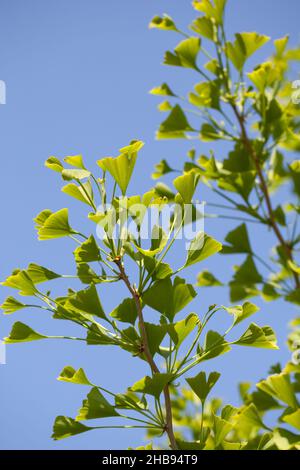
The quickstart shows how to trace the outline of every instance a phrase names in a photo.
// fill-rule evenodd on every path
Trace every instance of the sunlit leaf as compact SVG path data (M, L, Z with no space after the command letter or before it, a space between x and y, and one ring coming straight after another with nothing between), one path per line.
M185 39L178 44L174 50L174 53L166 52L164 60L164 64L168 65L185 67L188 68L192 68L197 70L197 57L201 47L201 42L200 38L192 37L188 37L190 38Z
M135 383L130 389L135 392L139 392L152 395L158 399L162 392L164 388L173 378L173 374L169 373L156 373L151 377L147 376Z
M68 215L68 209L66 208L50 214L38 230L38 237L40 240L44 240L61 237L68 236L74 233L72 229L69 224Z
M76 384L85 385L93 385L88 379L83 369L81 367L77 370L70 366L66 366L61 372L57 380Z
M222 244L214 239L203 232L199 232L198 234L190 244L186 261L184 266L186 267L196 263L200 262L209 257L219 252L222 248Z
M149 25L149 28L154 28L164 30L170 30L177 31L177 28L172 18L167 15L163 15L162 17L158 16L155 16L151 21Z
M234 65L238 71L241 71L247 59L267 42L271 39L267 36L261 35L255 32L244 32L242 33L237 33L234 43L228 42L226 45L226 52L229 58Z
M214 19L217 24L222 24L223 20L224 11L227 1L228 0L194 0L192 4L193 4L194 9L203 13L209 18Z
M84 241L81 245L76 248L74 252L75 261L78 263L85 263L97 261L100 261L101 259L100 251L98 246L93 235L91 235L88 239Z
M76 417L76 421L88 420L91 419L111 417L119 416L119 414L111 404L107 401L97 387L93 387L89 393L88 393L87 397L83 402L82 407L80 408Z
M94 429L84 425L78 422L71 418L63 416L58 416L55 421L53 429L53 433L51 437L55 440L59 440L85 432Z
M243 335L236 341L233 343L238 345L247 346L271 349L278 349L277 343L276 341L276 337L272 329L268 326L260 327L252 322Z
M197 284L195 285L202 287L222 286L223 285L213 274L208 271L201 271L197 276Z
M37 289L36 289L32 280L29 276L27 272L23 270L23 271L19 270L15 270L2 284L3 286L10 287L16 289L18 289L20 295L29 296L34 295L37 293Z
M137 317L137 310L136 305L134 299L130 298L128 298L123 300L121 304L113 310L110 314L110 316L122 322L130 323L134 325Z
M188 172L190 173L185 173L181 176L179 176L173 180L173 184L181 196L185 204L189 204L193 201L192 200L198 181L198 175L197 175L193 172Z
M190 125L182 109L179 105L175 105L166 120L163 121L160 126L157 135L157 139L170 138L182 138L185 136L185 132L193 131L193 129Z
M232 307L224 307L224 309L234 317L234 321L233 324L236 325L244 320L258 311L259 311L259 306L258 308L255 304L248 302L246 302L242 305L240 305Z
M295 409L299 406L295 394L292 383L291 383L289 374L282 373L269 376L267 379L260 382L256 385L259 389L285 403L292 408Z
M192 378L187 378L186 380L194 392L198 397L201 401L203 403L204 403L208 395L215 384L218 380L220 376L221 375L217 372L211 372L206 380L206 373L202 371Z
M4 342L7 343L12 343L27 342L44 339L48 337L35 331L28 326L20 322L16 322L13 326L11 331L8 337L4 338Z
M104 171L108 171L117 183L121 190L124 196L131 178L132 174L136 162L138 151L144 146L143 142L139 141L134 141L127 147L120 149L121 154L115 158L111 157L107 157L102 159L97 162L100 167Z
M166 83L163 83L163 84L157 87L152 88L149 93L154 95L167 96L171 96L175 97L176 96L171 89Z
M26 305L18 301L18 300L11 296L8 296L0 307L3 311L4 314L11 314L26 307Z

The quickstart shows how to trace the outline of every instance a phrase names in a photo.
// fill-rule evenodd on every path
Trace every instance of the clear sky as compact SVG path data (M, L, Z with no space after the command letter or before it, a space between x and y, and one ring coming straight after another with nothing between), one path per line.
M184 94L196 79L190 71L167 68L161 65L164 50L175 46L179 39L175 34L148 30L148 23L153 15L167 12L183 28L193 19L194 13L189 1L155 0L106 1L102 0L1 0L0 31L0 79L7 83L7 104L0 107L1 136L0 140L1 172L0 198L1 212L0 278L4 278L16 267L23 267L32 261L66 274L72 274L72 241L38 242L31 219L43 208L55 210L69 206L73 225L82 223L83 209L61 192L59 179L42 165L49 155L63 156L82 153L88 165L104 155L117 155L117 150L135 137L147 143L140 155L132 187L135 194L154 184L149 176L155 163L166 157L173 166L180 166L188 145L177 141L155 141L154 132L162 117L156 109L157 100L148 93L148 89L165 81ZM96 431L58 442L51 441L50 437L53 420L59 414L74 416L88 390L83 387L57 382L56 377L64 365L83 367L94 382L119 393L146 374L145 364L115 349L48 340L43 342L14 345L7 348L7 365L0 365L0 449L98 449L134 447L143 444L139 431ZM279 351L237 349L212 363L209 368L223 371L216 393L227 401L237 405L236 383L243 380L255 382L265 375L270 364L286 359L289 354L284 345L287 329L287 320L296 315L293 307L282 302L264 304L259 301L262 309L254 321L260 324L272 324L283 348ZM292 45L299 41L299 0L228 0L227 29L230 37L235 32L256 30L277 39L289 32ZM25 311L10 317L0 317L0 337L5 336L10 330L12 323L18 319L47 334L59 334L73 331L71 327L42 316L39 311ZM211 303L228 304L227 289L200 290L190 310L203 314ZM224 279L229 279L233 258L217 256L201 265L201 269L208 268ZM106 289L100 287L100 297L108 312L124 294L123 288ZM232 225L210 220L206 225L206 231L220 240ZM254 233L262 251L268 252L270 239L263 230ZM263 53L256 55L254 63L270 51L266 45ZM199 197L212 200L201 187ZM13 292L1 289L1 300ZM199 267L188 273L193 282ZM200 142L197 150L208 151ZM170 259L177 264L179 260L174 256ZM294 69L294 80L299 77Z

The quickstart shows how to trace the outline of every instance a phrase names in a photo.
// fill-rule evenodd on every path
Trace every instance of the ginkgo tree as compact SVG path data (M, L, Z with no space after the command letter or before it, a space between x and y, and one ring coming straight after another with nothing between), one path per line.
M134 141L122 149L117 157L106 157L97 162L99 169L96 175L87 169L81 156L77 155L60 159L51 156L45 164L66 182L61 191L87 206L87 218L96 224L93 233L85 233L72 227L67 207L57 211L43 210L34 219L39 240L49 240L67 236L76 247L72 248L76 273L74 277L83 284L79 291L70 286L67 292L64 287L59 297L52 297L49 283L57 283L67 276L31 262L27 268L14 270L2 284L16 290L21 297L8 297L2 304L3 314L21 313L23 309L47 311L54 320L66 321L79 326L82 333L79 337L60 335L61 322L57 322L57 336L37 331L18 320L4 341L8 344L44 340L60 340L83 341L88 345L119 348L132 356L132 361L144 361L146 375L128 386L127 390L108 390L103 383L97 384L77 365L66 365L57 379L90 388L75 417L59 416L55 420L52 437L57 440L92 430L111 428L135 428L146 429L155 437L166 435L170 449L227 448L223 417L231 408L225 407L220 414L215 413L213 426L205 424L204 406L207 397L220 376L216 371L207 376L201 369L201 363L228 352L233 346L277 349L276 339L271 327L248 322L248 318L258 311L258 307L249 302L229 307L212 305L206 313L196 298L197 294L193 286L180 275L191 266L220 251L223 245L202 231L191 241L183 266L170 266L165 257L175 245L179 228L187 223L185 216L188 206L193 205L192 198L199 178L182 175L176 181L176 203L166 232L160 222L160 216L152 229L148 241L141 237L142 224L149 208L155 207L159 215L169 201L152 188L143 195L128 195L128 187L142 142ZM190 441L182 439L178 432L171 392L184 378L202 404L202 422L200 435ZM122 283L124 295L110 312L104 311L98 290L100 283L104 288L106 283ZM222 311L232 319L231 326L217 331L209 329L209 321ZM232 334L236 326L242 322L248 323L243 334L237 337ZM192 303L195 313L177 316ZM151 310L156 312L156 322L151 322ZM129 220L134 225L131 230L124 224ZM194 369L195 376L188 375ZM101 423L107 417L109 422Z
M174 50L165 52L164 65L180 67L195 75L195 87L184 96L176 91L172 84L165 83L152 89L151 93L164 99L158 107L159 111L169 113L157 130L157 139L186 139L200 142L199 148L191 148L181 171L165 159L156 164L152 177L157 179L176 171L185 175L194 173L207 188L220 199L206 205L219 209L218 217L230 220L240 219L241 223L226 235L221 254L246 255L243 263L235 269L229 284L231 301L238 301L259 295L266 301L274 301L279 298L300 306L299 227L300 166L297 157L299 150L299 94L291 70L292 63L300 60L300 48L290 48L288 35L274 40L271 56L254 67L248 64L256 59L255 53L272 40L269 36L255 32L239 32L232 38L227 37L225 22L226 0L193 0L196 17L189 26L189 32L184 31L167 15L153 17L149 27L174 32L182 38ZM299 318L290 323L293 329L287 340L292 353L292 360L283 367L279 364L271 367L269 378L257 384L257 390L250 392L250 384L240 384L240 395L245 404L222 418L226 421L224 428L231 441L230 449L299 449L300 436L291 431L300 430L299 405L296 395L299 391L299 361L300 341ZM185 389L180 392L173 390L176 419L196 439L200 435L196 417L200 406L193 393ZM251 237L250 224L258 224L272 234L275 243L268 260L260 252L258 237ZM224 282L208 271L200 271L197 281L199 286L224 286ZM214 422L214 415L221 405L219 400L215 399L207 404L204 421L211 427ZM261 420L266 412L282 411L278 416L279 428L269 429ZM246 411L249 432L235 433L232 422L245 415ZM172 189L161 182L157 185L162 193L166 192L172 198ZM203 155L203 142L213 147L208 155ZM256 410L256 418L248 413L248 407ZM288 424L288 429L281 427Z
M190 149L181 171L164 159L156 165L153 177L157 179L174 171L197 175L218 199L210 204L219 210L218 217L234 220L239 219L243 222L228 233L221 254L245 254L244 262L237 267L229 283L231 300L235 302L259 295L268 301L281 297L300 306L300 278L299 255L300 235L298 226L300 187L300 160L296 158L300 150L299 130L300 112L298 94L291 79L291 63L300 61L300 50L289 48L289 36L273 40L273 54L253 69L249 64L249 59L255 59L255 53L272 40L269 36L255 32L237 32L234 38L227 38L224 22L226 0L201 0L192 2L197 15L189 26L189 32L182 31L170 16L154 17L149 27L174 32L182 38L173 51L166 51L164 59L164 65L182 68L195 76L195 87L184 96L167 83L155 87L149 92L165 99L159 106L159 111L169 113L158 128L157 139L193 139L201 144ZM260 251L256 240L248 235L249 223L260 225L273 234L275 245L268 261ZM199 272L198 283L204 286L216 286L224 283L209 271ZM218 151L212 148L209 155L203 154L203 143L211 144L222 143ZM172 194L171 189L159 182L160 189Z

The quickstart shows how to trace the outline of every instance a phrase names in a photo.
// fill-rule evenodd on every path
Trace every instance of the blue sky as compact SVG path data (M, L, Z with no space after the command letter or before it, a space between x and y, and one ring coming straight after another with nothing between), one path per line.
M184 28L193 18L194 14L189 1L153 0L108 1L90 0L71 0L33 1L12 0L1 4L0 31L0 79L5 81L7 88L7 104L0 107L1 132L0 147L2 180L0 187L1 214L0 277L4 278L16 267L23 267L32 261L66 274L73 272L71 241L38 242L31 219L43 208L55 210L69 206L73 226L83 222L84 210L61 192L58 177L44 168L44 161L49 155L63 156L82 153L89 166L103 156L117 154L117 150L134 138L143 139L146 144L138 161L132 189L135 193L142 192L153 184L149 176L155 163L166 157L173 166L181 167L188 145L177 141L155 141L154 133L162 117L156 109L157 100L148 93L149 89L165 81L182 93L186 93L197 78L190 71L167 68L161 65L164 50L174 47L179 39L175 34L148 30L148 23L153 15L167 12ZM60 414L74 416L87 391L83 387L61 383L55 380L64 365L82 366L94 381L117 392L122 391L146 373L144 364L115 349L96 348L60 341L11 345L7 350L7 365L0 366L0 449L106 449L134 447L142 443L140 432L119 430L97 431L55 443L49 438L54 417ZM284 345L287 329L287 320L295 316L295 308L282 302L267 304L259 303L262 308L255 321L260 324L272 324L283 348L280 352L257 350L236 350L210 364L208 369L222 370L222 377L215 391L227 401L237 404L236 382L244 380L257 381L265 374L270 364L286 359L289 354ZM235 32L257 30L275 39L289 33L293 45L299 41L298 24L299 0L263 0L239 1L229 0L227 27L229 37ZM70 327L57 323L37 312L27 311L0 319L1 337L6 335L17 318L42 332L53 334L73 331ZM190 309L202 314L211 303L228 304L227 289L200 290ZM234 262L232 258L217 256L202 264L201 269L209 268L224 279L228 279ZM122 287L100 288L99 293L106 310L114 308L125 293ZM221 240L232 225L209 220L205 230ZM267 252L272 239L262 230L255 233L261 252ZM272 50L267 46L253 60L253 65ZM212 201L211 195L200 187L198 197ZM195 281L197 268L188 272L190 280ZM208 152L208 147L199 142L197 151ZM169 260L178 265L178 251ZM1 299L12 293L2 288ZM298 78L297 70L293 70L294 79ZM222 148L218 148L218 156L222 157Z

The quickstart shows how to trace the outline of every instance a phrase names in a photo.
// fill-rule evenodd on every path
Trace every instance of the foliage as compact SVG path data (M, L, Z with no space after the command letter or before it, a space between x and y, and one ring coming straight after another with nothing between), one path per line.
M258 382L251 392L251 383L245 382L239 384L239 390L242 406L234 407L229 405L223 406L222 400L215 398L207 402L204 408L200 393L190 384L195 393L185 388L179 391L173 387L172 399L174 420L180 430L177 435L178 442L185 442L192 439L202 450L300 450L300 406L298 397L300 392L300 368L298 359L300 342L295 347L295 336L299 338L299 330L295 329L291 334L294 352L291 360L282 368L280 364L273 365L267 378ZM205 384L202 383L201 392L205 391ZM270 421L277 424L269 425Z
M300 181L297 154L300 150L299 141L300 109L289 78L290 62L300 60L300 50L288 48L288 36L273 41L273 53L266 61L251 68L249 59L255 59L255 53L270 41L270 37L254 32L236 33L234 40L227 40L224 22L226 1L203 0L192 2L198 15L189 26L190 32L183 32L170 17L173 32L184 38L175 48L173 52L166 52L164 61L166 65L180 67L195 75L197 81L193 89L185 97L167 84L152 89L151 94L168 96L168 106L160 107L161 111L169 112L157 131L157 139L192 139L210 143L222 143L220 160L212 149L209 155L197 154L197 149L190 149L181 173L187 177L193 174L217 196L224 201L210 204L222 211L217 216L229 220L240 219L243 223L227 234L222 254L244 254L245 258L240 266L235 266L235 272L229 283L231 301L235 302L259 295L269 301L280 297L299 305L300 299L299 261L296 261L300 242L300 235L297 223L299 212ZM257 239L250 239L248 227L251 223L263 226L274 235L275 244L268 262L261 257ZM155 179L176 170L165 160L156 166ZM221 284L212 273L205 273L205 280L200 272L200 278L205 286ZM161 23L157 20L150 27L161 28ZM286 193L285 186L291 194L285 203ZM258 262L264 271L260 274Z
M209 156L202 154L198 156L195 148L191 149L180 173L187 175L193 173L221 200L206 205L223 210L217 216L226 220L240 220L240 224L226 235L221 253L245 255L242 265L234 267L234 274L229 283L231 301L236 302L260 295L265 301L273 301L281 297L295 305L300 305L299 256L300 235L298 229L300 184L299 173L299 101L290 79L291 62L300 60L299 49L288 48L288 36L274 40L272 57L252 68L247 60L269 41L269 37L253 32L238 32L232 41L227 39L224 23L226 0L202 0L193 2L194 9L201 14L189 26L191 33L182 32L172 19L175 32L185 38L180 43L180 51L184 46L190 51L197 38L200 43L198 49L193 48L193 71L199 78L194 87L185 97L167 84L152 89L151 94L168 96L168 107L159 106L159 110L169 112L157 131L157 139L175 138L192 139L215 144L222 143L222 158L218 159L215 152L211 149ZM257 384L257 389L250 394L250 384L240 384L241 397L244 403L240 408L223 407L219 399L212 399L201 414L200 400L189 390L173 390L174 419L183 428L180 439L184 442L188 436L196 441L206 438L204 449L240 450L299 449L299 403L296 396L299 391L299 319L291 323L294 329L287 339L292 353L292 361L283 368L279 365L272 368L270 376ZM261 257L257 237L251 235L250 224L258 224L274 234L275 243L268 261ZM201 271L197 279L197 286L224 286L224 282L208 271ZM279 410L278 426L271 430L263 423L264 415L273 410ZM163 165L156 165L156 179L177 170L165 159ZM172 53L166 52L164 63L167 65L192 68L182 60L170 60ZM289 192L287 201L283 202L287 195L286 187ZM260 273L259 262L265 273ZM174 51L178 57L178 45Z
M178 211L174 211L168 235L158 223L153 228L150 248L145 248L141 235L142 220L133 209L133 203L143 201L142 210L154 205L160 212L167 201L153 189L141 196L127 196L127 190L142 141L132 141L129 146L122 148L118 157L110 157L97 161L102 173L101 178L87 170L80 156L67 157L63 162L52 156L45 165L60 174L68 182L63 191L91 208L87 218L97 223L97 230L103 229L103 238L99 239L72 228L67 208L54 212L45 209L35 219L39 240L67 237L78 245L73 252L77 274L73 276L83 284L80 290L69 289L55 299L42 283L57 282L68 277L36 264L29 264L27 269L14 271L2 284L16 290L21 296L35 300L22 302L10 296L2 304L3 314L11 314L25 308L36 308L50 313L55 320L66 320L79 326L83 332L82 337L49 335L35 331L21 321L15 323L5 342L12 343L50 339L67 339L101 347L114 346L133 356L132 362L139 359L147 363L149 375L142 377L124 391L113 392L92 382L81 368L64 367L57 380L91 387L75 418L60 416L56 418L52 438L61 439L95 429L104 429L108 427L145 428L156 436L166 434L171 448L181 448L185 446L175 435L170 389L178 387L181 378L199 364L226 353L234 346L249 346L263 348L277 348L275 335L270 327L248 323L244 334L232 337L235 326L257 312L258 308L250 302L235 307L211 306L205 314L191 313L178 319L177 315L194 300L197 294L193 286L177 274L221 250L222 245L208 235L199 233L191 243L183 266L176 270L165 262L165 257L176 241L178 230L176 223ZM97 287L102 284L118 282L124 285L124 298L110 313L104 311ZM187 382L204 405L208 394L220 376L216 371L207 377L201 372L194 377L187 377ZM223 311L233 319L228 331L215 331L208 328L210 320ZM191 200L190 183L186 187L185 176L177 180L177 200L181 200L184 212L183 200ZM98 420L111 417L117 424L86 426L82 421ZM149 322L150 308L158 313L156 323ZM205 439L201 437L199 443L186 444L187 448L205 445ZM134 224L136 231L124 227L127 218ZM181 217L179 227L187 223L185 217ZM75 168L65 168L65 162ZM129 280L128 269L133 279ZM123 424L127 420L132 424Z
M164 60L165 65L187 69L199 79L185 99L166 83L152 88L151 93L164 98L158 110L169 113L158 128L157 139L196 139L203 143L222 144L222 158L218 159L212 150L208 157L191 148L181 171L176 169L165 159L155 165L153 180L177 172L172 188L161 182L144 194L129 196L128 190L142 141L134 141L121 149L117 157L105 157L97 162L102 175L92 173L85 165L81 155L69 156L62 161L53 155L46 162L46 166L60 175L65 182L61 191L89 207L88 223L96 223L96 233L83 233L71 226L67 207L55 212L45 209L34 218L39 241L67 237L77 244L73 252L76 275L64 275L33 263L25 269L17 269L3 282L4 286L17 290L23 301L10 295L2 304L4 314L12 314L27 308L49 312L54 320L64 320L77 325L83 333L80 337L40 333L18 320L4 342L13 343L51 339L82 341L88 345L117 347L134 360L143 360L148 372L124 391L112 391L92 382L82 368L64 367L57 380L90 388L76 417L57 416L52 437L58 440L96 429L117 428L145 428L150 440L165 436L171 449L205 450L300 450L300 371L299 360L300 342L299 319L294 320L288 342L293 357L283 368L279 363L272 367L268 377L259 381L254 389L250 383L239 384L242 406L223 405L220 399L208 397L220 377L218 371L207 374L196 366L231 351L232 345L276 349L276 337L270 326L261 326L249 320L259 309L248 299L259 294L266 302L282 298L296 305L300 304L299 232L296 226L300 210L299 117L299 107L291 101L293 89L289 81L290 62L300 60L299 49L288 49L288 36L275 40L271 57L253 68L249 66L257 51L270 41L270 37L254 32L239 32L232 40L227 40L224 22L226 0L195 0L193 4L197 16L190 26L191 34L183 32L168 15L155 16L149 26L183 36L172 52L167 50ZM200 216L192 202L200 185L205 185L224 201L210 206L227 211L217 215L221 218L239 220L239 225L227 234L223 244L201 231L191 242L183 265L174 267L167 262L167 255L174 248L179 230L186 225L186 205L192 206L193 222ZM246 258L237 266L229 283L231 302L242 304L228 307L213 305L204 314L196 300L196 287L224 286L224 282L207 270L199 272L195 286L182 277L188 268L219 252L226 255L242 255ZM256 238L251 236L250 223L259 224L274 235L275 244L268 262L260 257ZM109 283L121 283L125 294L110 312L105 311L98 287ZM72 287L55 299L48 289L48 282L58 283L66 277L82 284L79 291ZM150 245L146 246L141 235L143 221L151 207L156 209L158 217L150 236ZM167 231L162 225L160 215L166 204L175 204ZM231 325L227 330L218 322L218 331L209 328L212 318L220 319L221 315L231 318ZM286 195L285 186L292 195L288 202L278 204ZM242 334L234 333L243 321L246 325ZM196 312L185 313L193 301ZM276 413L276 427L269 425L269 415L273 421ZM150 442L140 450L153 448Z

